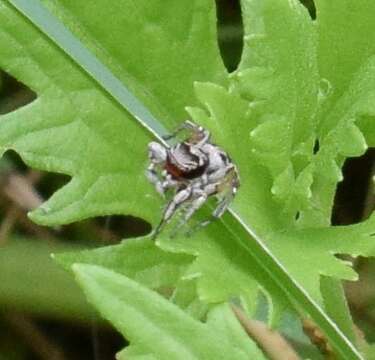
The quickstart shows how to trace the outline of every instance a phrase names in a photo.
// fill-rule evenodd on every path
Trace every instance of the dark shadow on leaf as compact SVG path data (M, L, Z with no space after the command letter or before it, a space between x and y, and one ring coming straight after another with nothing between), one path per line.
M1 159L0 160L1 168L0 172L3 173L7 173L13 171L17 171L18 173L25 174L29 169L30 168L26 165L18 154L18 153L13 150L7 150L3 155Z
M0 70L0 116L16 110L32 102L37 98L37 94L32 90L28 87L22 83L18 81L13 77L4 71Z
M315 154L319 151L320 147L320 144L318 139L316 139L314 145L313 150L313 154Z
M375 169L375 148L371 148L361 157L347 159L343 168L343 174L344 178L342 182L338 184L336 192L333 211L331 221L333 225L347 225L360 222L368 218L371 214L375 207L375 200L372 179Z
M300 0L301 3L307 8L312 19L315 20L316 18L316 9L315 5L314 0Z
M78 323L59 322L52 319L45 319L35 318L35 322L40 329L56 341L59 348L64 349L64 353L69 355L68 359L96 359L100 360L109 359L115 359L115 354L123 348L128 345L127 341L114 329L105 322L93 319L92 323Z
M240 61L243 47L243 32L244 34L241 12L239 0L234 0L230 1L226 0L216 0L218 22L217 23L218 43L224 64L229 72L235 71Z
M51 197L56 191L60 189L67 184L68 184L71 179L71 177L67 175L54 173L45 172L39 183L37 184L36 188L39 192L43 194L44 198L47 199Z
M115 242L125 238L136 237L144 236L151 232L152 229L151 224L144 220L143 219L131 216L117 215L110 216L106 216L100 217L95 218L95 222L100 226L110 232L114 237Z

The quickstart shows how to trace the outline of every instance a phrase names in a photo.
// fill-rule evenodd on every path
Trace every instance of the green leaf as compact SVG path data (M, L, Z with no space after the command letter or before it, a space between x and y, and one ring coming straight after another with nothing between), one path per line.
M319 38L318 56L319 58L319 68L321 76L329 81L333 91L328 101L332 104L345 92L350 83L353 76L370 56L374 55L374 46L375 34L372 14L375 12L375 6L374 2L365 0L359 0L354 3L349 0L333 0L328 2L323 0L315 0L317 11L317 23Z
M324 301L325 308L327 312L341 329L348 337L353 344L357 343L354 331L354 324L346 301L343 287L341 282L335 279L328 277L323 276L321 279L321 290Z
M197 279L193 278L193 279L182 278L175 286L174 292L170 298L170 300L181 308L187 313L193 317L197 319L201 319L205 318L208 310L211 306L211 304L209 305L197 296Z
M264 359L262 354L247 336L231 312L227 305L220 305L210 312L205 324L193 319L176 306L172 304L160 296L126 277L98 266L79 264L75 264L73 268L78 281L83 288L89 300L96 306L103 316L110 320L125 337L133 343L120 356L125 358L170 359L247 359L251 358Z
M294 280L299 279L316 301L321 301L318 276L325 274L339 278L353 278L354 272L333 256L335 252L347 251L353 254L374 255L369 245L375 224L368 222L364 228L329 228L329 222L334 192L345 156L359 155L365 148L364 137L353 120L372 116L373 59L363 59L362 65L351 77L332 108L327 106L331 87L331 79L321 79L318 51L320 38L306 11L297 1L246 0L242 2L245 27L245 48L239 71L229 76L224 72L216 44L213 3L208 1L190 2L137 1L137 8L131 0L121 0L110 8L102 1L89 4L71 1L44 2L100 60L169 127L183 119L183 106L187 106L192 117L210 129L216 142L228 150L240 170L242 186L233 206L234 212L190 239L179 237L172 241L165 236L159 239L158 245L167 251L194 255L196 259L182 276L188 279L196 279L198 300L206 303L225 301L230 297L240 297L249 310L254 307L259 286L273 297L276 318L284 307L291 305L310 314L326 333L343 357L359 358L354 349ZM29 165L72 175L72 181L59 191L39 210L33 213L33 219L45 224L61 224L99 214L128 213L155 223L159 218L161 201L143 175L146 164L146 148L151 136L140 126L91 78L5 3L1 3L0 66L38 92L38 99L28 106L0 119L0 150L15 149ZM276 260L258 239L264 240L281 261ZM347 229L351 242L340 243L340 238ZM318 139L321 148L315 155L313 149ZM251 228L259 235L253 242ZM218 277L217 269L227 270ZM101 21L104 16L112 21ZM362 241L351 241L358 236ZM124 16L122 10L130 11Z
M272 250L277 258L286 259L285 265L297 281L303 284L308 293L315 299L321 299L319 287L320 279L320 275L329 276L353 281L357 280L357 274L352 268L352 262L341 260L333 255L338 254L351 254L355 256L361 255L366 256L375 256L375 246L373 242L375 217L374 214L370 219L362 223L348 226L339 226L324 228L294 230L281 232L273 235L279 241L272 244ZM291 256L289 254L297 254L298 258Z
M373 56L375 52L374 39L375 35L372 14L375 6L373 2L364 0L353 2L346 0L342 1L336 0L328 2L317 0L316 4L318 16L317 24L319 36L318 54L320 75L329 83L329 90L326 95L321 111L319 132L324 136L329 132L340 122L342 127L342 116L347 111L353 115L353 109L362 108L354 114L357 124L363 134L359 134L358 128L350 130L356 134L348 132L345 144L350 145L357 145L357 151L349 156L361 155L360 149L363 145L363 137L369 146L374 146L375 142L374 109L374 75ZM333 202L334 185L320 179L317 190L325 194L331 200L325 204L327 214ZM338 166L342 166L343 160L339 159Z
M118 245L103 247L98 249L54 255L57 261L69 270L74 263L82 263L102 266L124 275L148 287L156 289L161 287L174 286L184 273L187 267L193 259L193 257L185 254L174 254L168 253L158 248L152 240L146 238L140 239L129 239Z
M366 358L368 360L374 360L375 358L375 345L373 344L366 346L366 352L365 350Z
M194 1L183 0L176 2L172 0L160 1L139 1L121 0L109 6L105 0L83 3L72 0L55 2L44 0L42 1L86 45L99 60L147 106L156 117L163 120L165 126L179 123L187 117L183 107L191 103L194 98L193 81L211 81L218 83L226 83L226 72L217 47L216 16L214 3L208 0ZM99 14L101 19L116 19L116 22L97 21Z
M54 170L70 174L74 177L69 184L59 191L41 208L32 214L33 218L44 224L63 223L96 214L117 213L131 213L152 221L158 219L160 201L152 188L146 181L143 175L146 157L144 153L148 139L143 130L123 114L104 93L95 88L96 84L86 77L82 72L63 57L58 57L59 53L54 47L48 46L48 41L40 37L39 33L6 6L1 5L7 19L2 30L5 44L8 39L10 47L14 39L19 39L20 43L36 43L40 42L40 46L32 46L33 58L29 60L31 68L46 68L45 59L49 59L47 68L59 68L58 73L29 72L27 66L15 67L12 71L16 77L30 76L28 84L38 92L39 99L21 112L12 113L2 121L2 143L6 143L6 148L15 148L29 164L48 170ZM242 283L240 293L248 307L254 307L256 290ZM52 101L53 96L43 94L44 85L52 92L59 93L59 103ZM7 31L13 31L9 24L17 24L16 28L25 29L9 37ZM19 45L16 56L23 56L26 60L28 55ZM123 162L123 156L131 151L132 162ZM12 56L8 56L3 59L6 67L13 63ZM142 209L138 206L139 200L146 194L145 205ZM78 91L76 87L85 89L91 86L92 90L86 95L87 91ZM64 121L63 125L53 126L60 117ZM61 105L61 110L56 118L57 105ZM127 138L127 133L135 133L136 137ZM217 233L210 236L211 242L215 241ZM111 119L107 125L99 119ZM69 82L66 81L65 72L70 74ZM42 121L39 117L42 112L46 114ZM25 113L31 118L25 123ZM160 82L159 73L154 81ZM164 16L160 21L167 23ZM237 273L235 263L233 273ZM228 292L220 292L227 297ZM80 139L86 139L84 145ZM131 141L136 138L136 142Z
M33 219L44 224L64 223L98 214L119 213L131 213L149 220L156 220L160 201L153 191L150 195L150 205L141 212L135 210L140 189L150 188L144 176L146 143L152 139L144 130L116 105L110 97L65 57L33 28L3 2L2 7L2 60L0 66L14 75L18 79L22 78L38 95L38 99L20 114L16 112L4 117L1 128L0 153L10 148L17 149L29 165L52 171L62 172L72 176L71 182L53 196L43 207L32 214ZM171 1L163 3L163 10L157 2L148 11L148 15L161 14L150 20L151 26L135 32L134 21L144 22L147 16L122 18L121 30L134 35L132 39L143 46L121 46L121 52L117 54L119 39L113 36L118 30L101 30L94 18L100 13L97 8L109 10L108 19L122 11L96 2L91 10L87 3L86 20L95 22L86 26L93 28L98 38L81 35L90 48L90 39L95 39L95 45L103 41L102 47L95 46L94 53L109 66L118 79L126 82L129 87L156 115L166 120L166 125L181 122L184 105L191 103L194 79L219 81L225 73L214 38L216 29L207 20L207 13L214 15L214 9L210 1L193 6L187 1L178 3L177 8ZM174 42L175 66L185 70L179 75L164 65L167 52L171 52L170 41ZM185 20L176 21L171 9L178 10L186 16ZM22 66L13 66L15 58L28 59ZM134 68L143 79L136 79L127 72ZM189 47L205 44L205 51L197 52ZM34 43L30 55L21 44ZM124 162L123 158L128 153L131 148L132 163ZM145 57L143 50L153 48L150 56ZM85 23L81 9L74 8L80 12L80 22ZM129 8L129 4L124 0L119 6ZM171 88L178 96L171 98ZM107 123L97 119L111 119ZM104 26L113 26L107 22L103 22ZM112 52L103 51L107 46ZM73 23L75 17L68 17ZM147 83L150 89L144 90ZM69 4L74 7L75 1ZM65 74L69 74L68 81Z

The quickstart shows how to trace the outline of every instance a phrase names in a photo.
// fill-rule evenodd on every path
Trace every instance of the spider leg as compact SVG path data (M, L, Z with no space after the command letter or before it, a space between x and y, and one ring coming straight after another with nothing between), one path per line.
M167 158L167 148L166 148L162 145L156 142L150 142L148 145L148 156L150 161L155 164L161 164L165 162Z
M173 175L168 174L167 171L163 171L162 174L165 180L162 182L162 186L165 192L168 189L173 188L177 188L179 184L180 183L171 176Z
M148 155L150 162L149 166L146 170L146 176L149 181L153 184L158 192L163 196L167 188L171 187L167 178L165 178L165 174L162 173L162 176L159 175L160 170L164 165L167 158L167 149L159 143L155 142L151 142L148 146Z
M192 197L193 199L190 204L187 208L185 214L180 222L175 228L172 233L171 237L174 237L183 226L187 223L197 210L199 210L202 206L207 201L208 197L216 192L216 184L209 184L201 188L193 189Z
M171 134L167 135L164 135L163 138L165 140L169 140L177 136L178 133L184 130L191 130L196 131L197 128L199 128L199 126L195 124L191 121L190 120L186 120L174 130Z
M208 225L212 222L221 217L225 212L233 199L233 196L227 196L222 199L218 204L211 215L208 219L203 221L196 226L196 229L204 227Z
M188 231L187 235L190 236L197 231L202 228L205 227L223 215L227 209L233 198L228 196L219 201L218 205L217 206L209 218L197 224L189 231Z
M164 141L165 140L169 140L176 137L178 133L179 133L184 130L189 130L193 133L192 137L194 138L195 136L200 135L201 138L197 144L193 145L198 147L207 142L210 136L210 132L202 127L189 120L186 120L169 135L163 136Z
M165 191L166 189L163 183L164 183L160 178L155 168L157 166L153 163L151 163L146 170L146 176L149 181L154 185L158 193L162 195L163 196L165 195Z
M156 238L163 228L170 220L179 207L187 200L188 200L191 195L192 190L191 186L189 186L177 192L170 202L169 202L164 211L163 216L160 222L156 228L152 236L153 241Z
M154 184L155 188L159 194L165 197L165 193L168 189L176 187L179 183L177 181L173 179L171 175L165 173L165 171L162 172L161 175L157 172L155 168L155 164L150 164L148 168L146 170L146 176L149 181L153 184Z
M214 185L216 190L224 193L213 212L209 218L197 224L189 233L190 235L197 230L208 225L215 220L221 217L225 213L236 194L239 184L237 172L233 166L229 166L227 170L226 176L220 181L210 185Z

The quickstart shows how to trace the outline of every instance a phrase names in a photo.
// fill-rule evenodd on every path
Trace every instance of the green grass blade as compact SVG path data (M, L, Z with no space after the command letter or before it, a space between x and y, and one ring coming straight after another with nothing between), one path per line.
M37 0L7 0L38 28L64 51L108 93L117 101L143 125L159 139L166 133L166 129L159 122L129 91L111 72L107 67L103 64L54 16ZM283 266L271 253L254 231L248 227L234 211L230 210L229 214L224 218L224 223L239 242L254 257L254 261L265 275L277 285L294 305L300 310L308 314L326 334L330 342L342 359L362 359L360 354L335 324L311 298L305 291L302 286L295 281ZM250 241L249 234L255 241Z

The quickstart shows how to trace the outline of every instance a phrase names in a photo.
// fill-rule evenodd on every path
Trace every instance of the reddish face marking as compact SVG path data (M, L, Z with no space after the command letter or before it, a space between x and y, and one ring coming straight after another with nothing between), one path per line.
M202 166L198 167L195 169L188 171L184 171L172 163L169 158L168 158L165 164L165 170L175 179L186 179L188 180L196 178L202 176L207 166L207 163Z
M173 178L178 179L182 178L183 176L183 171L170 162L169 159L168 159L165 164L165 169Z

